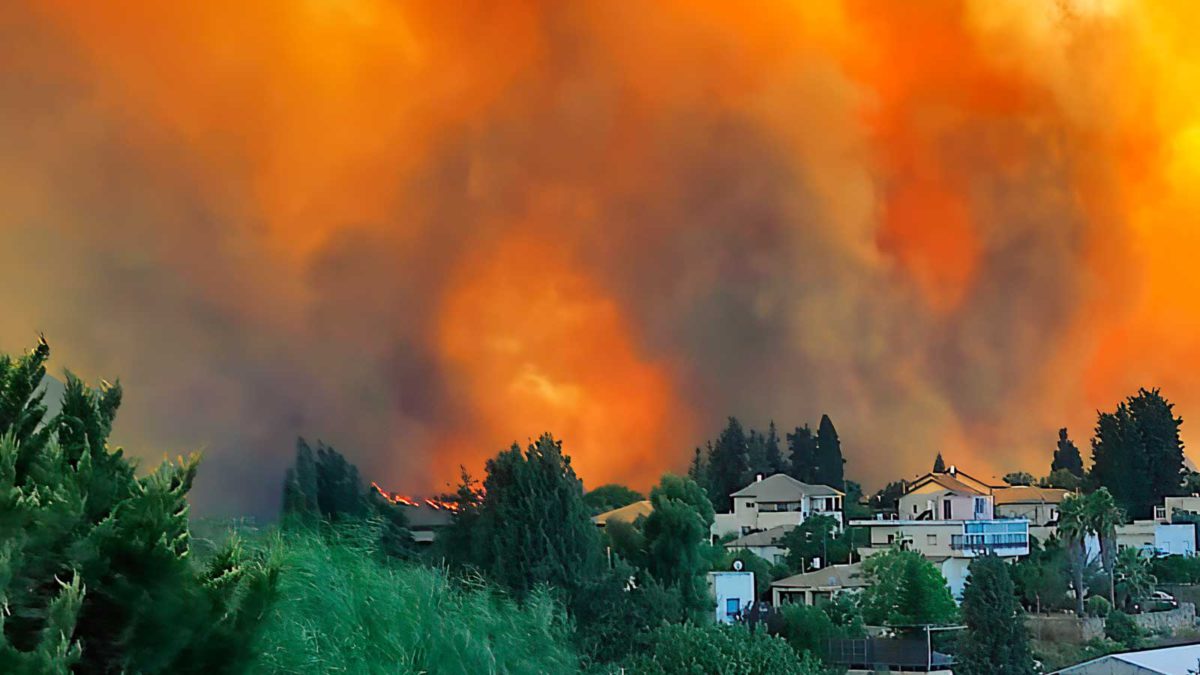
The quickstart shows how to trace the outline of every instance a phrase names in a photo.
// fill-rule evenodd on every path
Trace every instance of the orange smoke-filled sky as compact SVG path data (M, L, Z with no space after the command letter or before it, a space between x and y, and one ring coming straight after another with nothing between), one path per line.
M984 475L1021 469L1044 473L1060 425L1086 450L1095 414L1141 386L1161 386L1187 422L1200 412L1200 207L1192 197L1200 183L1200 9L1192 2L704 2L411 2L396 0L262 0L159 3L20 0L0 17L0 278L7 291L0 346L13 352L45 330L57 360L88 378L120 377L128 390L116 437L141 458L196 448L207 452L196 498L209 511L271 513L295 435L325 438L386 487L432 492L502 448L549 430L561 438L588 486L616 480L645 488L736 415L757 426L773 419L785 430L830 413L842 436L850 475L871 486L923 470L937 450Z

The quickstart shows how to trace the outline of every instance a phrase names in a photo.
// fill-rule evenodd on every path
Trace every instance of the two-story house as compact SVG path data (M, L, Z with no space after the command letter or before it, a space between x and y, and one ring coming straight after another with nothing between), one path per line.
M733 501L733 513L716 514L711 530L712 537L717 538L730 534L742 536L783 526L794 527L813 515L826 515L836 519L839 529L843 523L842 512L844 493L829 486L808 484L795 479L785 474L776 474L760 479L731 494Z
M994 487L960 472L953 465L947 472L927 474L912 482L899 501L899 519L852 520L850 526L869 528L870 545L859 548L859 554L865 557L896 547L919 552L942 572L955 598L961 598L971 560L984 553L993 553L1003 558L1014 558L1029 554L1029 520L1025 518L996 518L994 510Z

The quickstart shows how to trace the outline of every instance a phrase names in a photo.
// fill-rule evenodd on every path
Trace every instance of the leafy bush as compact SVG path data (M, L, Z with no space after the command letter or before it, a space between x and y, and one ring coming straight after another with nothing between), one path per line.
M1141 646L1144 635L1142 630L1131 616L1121 611L1111 611L1105 621L1105 637L1121 645L1127 649L1135 649Z
M863 575L870 584L861 594L860 602L864 620L871 625L909 626L923 624L943 624L953 622L957 617L957 607L941 572L918 552L894 549L868 557L863 563Z
M478 578L457 585L445 571L389 560L377 554L377 536L348 529L339 537L323 537L304 531L288 532L273 543L281 568L277 601L266 618L255 647L259 656L251 671L269 673L395 673L399 672L476 673L552 673L576 671L577 659L569 644L569 631L564 612L544 588L534 588L520 605L497 594Z
M1108 599L1102 596L1094 595L1087 599L1086 604L1087 616L1104 618L1108 616L1112 610L1112 606Z
M678 624L661 627L652 633L646 650L629 661L626 671L644 675L816 675L822 671L819 661L809 655L799 656L783 639L771 636L761 631L752 632L741 626Z

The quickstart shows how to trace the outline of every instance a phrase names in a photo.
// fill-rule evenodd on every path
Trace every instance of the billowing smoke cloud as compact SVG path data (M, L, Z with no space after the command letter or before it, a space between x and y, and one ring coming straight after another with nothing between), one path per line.
M271 513L294 435L319 436L347 452L369 475L394 488L433 491L511 442L550 430L563 439L588 484L619 480L643 487L664 470L678 469L727 414L793 425L829 412L842 432L852 475L871 484L922 470L937 450L981 473L1044 468L1059 425L1086 441L1094 412L1141 385L1162 385L1187 420L1200 403L1196 207L1190 197L1200 177L1200 125L1192 100L1200 79L1196 18L1187 3L705 3L416 3L376 0L169 3L28 2L0 15L0 275L7 291L0 342L17 350L45 330L61 363L89 378L120 376L128 391L116 435L139 457L203 448L208 455L196 495L203 511Z

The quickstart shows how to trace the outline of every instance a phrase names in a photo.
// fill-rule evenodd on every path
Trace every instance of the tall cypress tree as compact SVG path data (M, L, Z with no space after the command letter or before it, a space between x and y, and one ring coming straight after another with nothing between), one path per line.
M1058 470L1065 470L1078 477L1082 478L1084 473L1081 455L1074 442L1069 439L1067 428L1060 428L1057 445L1050 468L1051 473Z
M959 642L959 657L956 670L966 675L1031 675L1035 670L1021 611L1007 565L997 556L990 554L977 558L970 566L970 574L963 592L962 615L966 630Z
M783 472L785 468L782 454L780 446L780 441L774 421L772 420L769 424L768 431L765 438L767 471L768 475Z
M756 430L750 430L747 442L747 453L750 475L760 474L765 476L770 474L770 468L768 464L766 442L765 436Z
M814 477L816 483L826 485L841 491L844 487L844 467L845 461L841 451L840 440L832 422L828 415L823 415L820 421L817 435L816 472Z
M734 417L729 417L727 425L713 445L708 462L709 496L716 511L722 513L730 513L732 506L732 499L729 495L747 485L752 478L748 455L748 439L740 422Z
M940 452L938 452L935 459L932 469L932 473L946 473L946 465L942 456Z
M794 432L786 435L789 447L789 475L798 480L807 483L816 482L817 440L807 423L804 427L796 427Z

